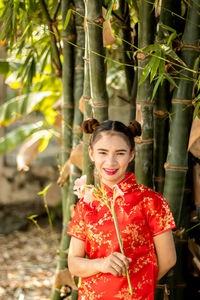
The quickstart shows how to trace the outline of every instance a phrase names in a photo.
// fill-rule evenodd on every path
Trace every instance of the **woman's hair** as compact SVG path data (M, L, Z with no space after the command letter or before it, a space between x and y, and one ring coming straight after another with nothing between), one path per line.
M141 125L135 120L131 121L128 126L119 121L117 121L107 120L101 123L99 123L96 119L90 118L85 120L84 120L82 124L82 128L84 133L91 134L90 142L90 146L92 149L92 146L97 140L101 135L102 132L110 131L114 133L121 133L125 137L129 144L132 152L135 146L134 139L135 136L140 136L141 134Z

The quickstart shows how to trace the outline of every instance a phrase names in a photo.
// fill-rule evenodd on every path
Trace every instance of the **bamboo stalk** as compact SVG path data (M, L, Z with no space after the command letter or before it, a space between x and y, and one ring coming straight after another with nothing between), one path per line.
M72 142L72 132L69 126L72 126L73 120L74 109L73 98L73 72L74 68L73 55L73 48L66 40L74 37L73 32L73 26L68 26L67 30L62 29L63 41L63 70L62 79L63 83L62 112L63 119L62 124L62 138L61 161L62 167L70 155ZM69 207L67 202L68 196L68 189L66 185L62 189L62 194L63 224L61 240L59 254L59 259L56 272L63 269L67 267L67 254L66 250L68 249L70 238L67 234L67 229L70 218L70 212ZM64 27L64 25L67 12L70 6L70 0L62 0L62 23ZM60 292L59 293L59 286L58 289L52 289L51 300L57 300L61 299Z
M193 109L191 104L193 95L193 89L194 81L191 72L185 70L181 70L181 77L185 76L186 80L179 80L178 87L173 93L172 106L172 117L170 127L170 131L168 153L166 167L166 172L164 190L164 195L170 205L178 229L183 226L187 228L189 223L190 204L188 203L189 197L185 191L185 187L188 164L188 154L187 149ZM172 274L168 279L171 291L170 300L180 300L184 298L187 285L187 277L185 273L186 266L185 264L188 251L187 243L184 244L180 238L176 238L176 248L178 260L176 265ZM198 25L200 22L200 16L198 12L200 3L199 0L197 2L189 1L189 5L184 32L182 39L183 44L194 46L197 46L200 36L200 29ZM199 51L194 47L192 48L182 48L181 53L181 57L188 67L192 69L196 59L199 55ZM189 173L187 177L191 177Z
M126 21L125 22L122 26L122 38L124 41L122 41L123 58L123 62L129 65L133 64L132 56L133 50L134 49L131 45L132 41L131 31L129 6L126 0L120 0L119 3L119 10L121 14L122 19ZM134 78L134 67L125 66L124 68L125 72L127 88L129 98L130 100L131 95ZM125 41L129 42L128 43L124 42Z
M91 97L90 86L89 67L89 61L88 42L88 33L86 29L85 38L85 55L84 74L84 86L83 90L84 106L84 119L90 118L91 116L91 106L89 102ZM93 165L90 159L88 150L89 140L89 135L84 133L83 134L83 144L84 142L83 149L83 172L81 172L87 176L87 184L93 184L94 179L93 176Z
M158 91L156 95L155 103L154 108L154 160L153 158L154 165L154 187L157 192L163 193L164 185L164 180L165 174L164 163L166 162L168 145L169 118L167 117L167 113L170 108L170 85L168 81L164 81L163 85L159 87ZM164 30L167 30L162 28L162 24L172 27L177 30L176 14L181 14L181 1L166 0L162 0L161 10L159 24L158 37L158 41L164 39Z
M76 39L76 43L77 47L75 47L75 61L74 84L74 110L73 129L74 135L73 133L72 146L73 149L80 143L81 139L81 125L83 118L81 111L79 109L79 102L83 94L84 70L84 61L83 59L84 55L85 33L84 34L83 20L81 16L85 14L84 4L83 0L74 0L75 8L79 14L75 15ZM74 183L77 178L81 176L81 170L75 165L71 164L70 171L69 187L68 202L68 210L70 206L76 204L77 200L77 196L73 193L73 189ZM72 290L71 300L76 300L78 295L76 290Z
M188 144L189 134L192 118L192 94L194 82L191 72L184 69L181 71L182 77L185 76L186 80L180 80L178 83L178 89L174 90L172 102L172 117L170 127L169 145L166 168L166 176L164 190L164 195L168 201L172 210L177 225L179 228L182 204L186 177L188 165L188 154L187 150ZM198 13L198 0L197 4L192 1L191 5L188 9L188 13L186 23L182 40L184 44L197 46L200 35L200 28L195 24L199 24L200 20L200 16ZM199 55L199 51L191 48L182 48L181 55L182 60L186 63L188 67L192 69L196 59Z
M137 181L149 187L153 186L152 178L153 172L152 168L153 164L153 103L151 98L152 96L152 85L151 85L148 77L142 84L138 85L136 104L136 118L141 124L142 130L142 134L141 138L136 140L135 172ZM140 0L139 20L139 24L138 45L140 49L148 45L153 43L154 39L154 26L151 26L155 23L154 17L154 13L153 6L144 0ZM143 59L138 59L138 64L139 68L138 73L138 83L139 81L143 70L148 62L149 58L147 57Z
M103 41L102 28L95 25L102 25L104 21L102 15L102 0L86 0L86 26L88 33L89 57L90 86L91 92L91 102L92 110L94 117L100 122L104 120L108 119L108 103L106 87L106 81L105 64L103 56L106 54L103 47Z
M51 46L53 55L54 63L55 70L58 76L61 76L62 72L62 66L60 58L59 50L58 50L56 38L53 27L53 21L50 16L47 6L44 0L39 0L40 4L41 10L46 20L49 30L49 32L51 40Z

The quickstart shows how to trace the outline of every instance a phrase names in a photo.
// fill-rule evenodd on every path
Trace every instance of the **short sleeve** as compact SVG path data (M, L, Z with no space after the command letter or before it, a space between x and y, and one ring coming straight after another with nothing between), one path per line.
M144 197L143 202L143 210L147 220L148 225L150 229L152 236L155 236L165 232L166 231L170 230L176 227L174 219L170 210L168 202L167 202L161 194L152 191L148 194L150 195Z
M68 235L73 236L81 240L85 241L86 239L85 229L84 214L84 204L81 199L77 204L74 213L74 215L69 225L67 233Z

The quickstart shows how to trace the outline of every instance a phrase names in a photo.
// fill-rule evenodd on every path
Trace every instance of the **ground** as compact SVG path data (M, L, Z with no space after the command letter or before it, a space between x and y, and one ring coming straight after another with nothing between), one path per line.
M49 227L46 221L41 226L45 233L44 235L34 224L29 224L28 228L24 231L16 231L6 235L0 234L0 300L45 300L50 299L50 295L57 263L57 249L59 248L60 228L54 229L54 234L50 233Z

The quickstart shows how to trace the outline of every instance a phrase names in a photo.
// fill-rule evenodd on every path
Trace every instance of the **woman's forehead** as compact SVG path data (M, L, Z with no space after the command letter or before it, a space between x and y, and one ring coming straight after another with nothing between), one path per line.
M126 148L130 148L130 146L128 142L128 139L123 133L111 131L107 131L105 132L101 132L101 133L98 137L94 143L95 148L108 148L113 147L121 149Z

